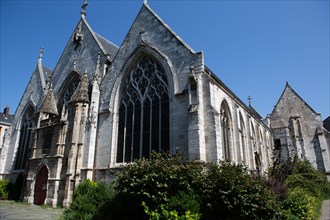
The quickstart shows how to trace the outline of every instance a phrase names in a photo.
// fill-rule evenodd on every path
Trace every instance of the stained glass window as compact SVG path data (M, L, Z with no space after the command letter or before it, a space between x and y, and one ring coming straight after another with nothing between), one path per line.
M32 107L29 107L25 112L22 118L20 130L20 135L19 144L16 156L15 166L15 170L18 170L25 169L27 158L28 160L29 150L29 146L31 138L31 132L32 128L34 125L34 111Z
M220 113L220 119L222 135L222 142L224 153L224 159L226 160L230 160L231 158L231 123L229 115L229 110L228 106L226 102L223 102L221 106Z
M121 91L121 100L119 110L118 143L117 148L117 163L127 162L131 162L142 157L149 158L152 151L160 152L169 151L169 105L168 82L163 69L156 60L149 56L142 56L131 70L123 83Z

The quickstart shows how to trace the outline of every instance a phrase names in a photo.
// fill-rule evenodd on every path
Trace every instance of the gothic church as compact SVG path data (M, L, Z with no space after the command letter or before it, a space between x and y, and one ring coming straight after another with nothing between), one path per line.
M122 44L118 47L92 30L86 19L86 1L82 7L81 17L53 71L42 65L43 53L42 48L37 64L16 111L12 127L10 144L2 149L1 154L7 156L0 163L0 175L14 181L19 178L23 180L22 189L22 199L31 203L69 206L74 189L81 180L87 179L112 181L111 169L120 167L139 158L149 158L152 151L173 153L180 151L189 159L210 162L229 160L246 165L252 173L264 174L273 162L273 139L268 118L263 120L254 108L243 103L204 63L204 54L193 50L144 2Z

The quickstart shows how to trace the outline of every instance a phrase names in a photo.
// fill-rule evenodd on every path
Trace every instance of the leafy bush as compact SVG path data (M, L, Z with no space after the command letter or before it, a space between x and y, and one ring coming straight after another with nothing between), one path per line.
M240 165L235 165L228 162L222 162L220 165L216 164L209 164L193 161L186 161L179 155L172 156L155 154L151 160L144 159L137 161L131 165L127 166L118 177L115 189L116 189L118 194L112 203L116 208L112 208L113 212L109 214L112 218L133 219L143 219L147 217L146 214L160 217L170 213L175 213L179 216L185 216L187 212L193 215L200 213L202 219L245 219L249 219L276 218L278 207L274 196L263 183L261 180L253 180L244 167ZM146 209L141 206L142 202L148 205L148 213L146 213ZM110 204L107 209L112 209Z
M315 179L306 178L304 174L294 174L292 175L291 175L286 179L285 184L289 189L294 189L298 188L302 189L307 192L313 196L317 197L321 196L321 186L315 180Z
M96 183L89 181L82 182L74 192L72 204L65 214L65 219L173 219L177 220L218 219L315 219L322 200L330 191L330 185L326 180L324 175L311 166L310 162L297 160L277 167L272 170L272 177L265 180L258 178L252 178L246 167L228 162L213 163L207 164L196 161L185 161L181 155L170 156L166 154L154 154L151 159L142 159L124 167L117 177L115 183L110 186L104 183Z
M226 162L222 162L219 166L215 164L209 164L207 168L208 171L204 173L200 187L202 190L201 195L203 199L201 210L203 210L202 217L206 219L232 219L271 219L276 218L279 210L275 197L268 189L260 179L253 180L248 173L246 168L241 165L237 165Z
M9 180L5 179L4 180L0 180L0 200L4 200L8 199L8 197L9 191L8 193Z
M146 215L142 206L140 205L144 202L149 205L150 210L157 210L161 204L167 204L181 213L188 210L193 211L197 210L198 202L193 202L197 198L194 194L195 188L197 188L197 178L201 175L203 168L203 163L192 161L185 161L181 155L176 155L172 157L166 154L159 154L153 153L151 160L147 159L138 160L134 163L124 168L123 172L118 175L115 188L118 193L115 199L116 208L113 213L109 213L114 218L120 216L123 218L132 219L143 219ZM176 203L175 200L185 200L185 204ZM188 198L192 201L187 202ZM111 209L109 204L108 209Z
M315 219L316 214L316 209L317 203L316 198L302 188L298 187L290 191L289 192L288 199L283 202L283 206L286 210L287 218L295 219L304 219L308 220L311 219Z
M64 213L64 219L72 220L79 219L83 220L84 219L95 219L99 214L100 208L107 202L111 201L114 195L114 191L112 185L109 185L103 182L96 183L90 180L86 180L81 182L75 190L73 195L72 202L70 206Z
M142 205L144 208L145 213L146 213L149 218L149 220L199 220L200 218L200 214L195 213L191 213L188 209L188 211L185 211L185 213L181 215L175 210L171 211L168 211L165 207L165 205L160 205L160 210L158 209L153 211L149 210L149 208L143 201Z
M288 197L281 202L282 206L282 210L284 214L286 219L317 219L320 212L320 207L323 199L330 198L330 184L327 180L325 175L321 172L312 166L310 162L306 160L295 159L294 161L289 161L279 165L273 168L271 172L272 178L283 183L286 187L289 192Z
M181 215L183 215L188 211L192 213L199 213L200 209L200 201L196 198L198 197L193 191L188 194L185 192L182 191L178 192L178 194L171 197L170 196L168 203L166 207L170 210L174 210L176 211Z

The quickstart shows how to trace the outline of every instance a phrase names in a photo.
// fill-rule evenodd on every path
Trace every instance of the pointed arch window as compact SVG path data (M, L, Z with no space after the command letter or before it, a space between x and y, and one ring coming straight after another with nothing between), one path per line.
M231 160L231 123L230 114L228 106L226 102L224 102L221 104L220 115L220 119L222 135L222 142L224 154L224 159L227 160Z
M239 114L240 120L240 127L239 131L240 135L240 140L242 152L243 158L242 158L244 163L248 162L247 161L246 149L244 148L246 148L245 131L245 126L243 117L241 113Z
M252 146L251 146L253 151L254 150L256 149L256 141L257 143L256 136L254 126L252 122L251 123L251 138Z
M169 151L169 101L168 82L163 69L157 61L149 56L143 55L132 69L122 85L121 94L121 99L119 109L118 142L117 147L117 163L127 162L131 162L136 159L144 157L149 158L152 151L160 152Z
M61 97L59 100L58 108L61 112L62 115L67 115L68 113L68 103L77 88L80 81L80 75L76 72L72 72L70 76L69 76L66 84L61 88L60 97Z
M22 118L20 130L19 144L16 156L15 165L15 170L20 170L25 169L29 153L29 146L31 138L31 130L34 125L34 110L31 106L29 107L28 107L24 114Z

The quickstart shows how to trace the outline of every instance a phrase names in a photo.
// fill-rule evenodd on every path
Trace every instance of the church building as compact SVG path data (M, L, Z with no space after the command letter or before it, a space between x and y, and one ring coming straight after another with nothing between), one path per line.
M307 159L318 169L324 172L330 181L330 132L324 125L320 114L314 111L295 91L287 82L284 90L282 94L269 117L274 140L274 152L277 164L288 160L292 160L296 157L300 159Z
M10 144L3 148L1 154L6 155L6 160L0 163L1 178L8 178L13 182L22 178L22 199L31 203L69 206L74 188L84 179L112 181L111 170L132 162L137 159L150 157L152 151L173 153L180 152L189 160L199 160L207 162L217 162L227 160L246 165L252 173L263 175L272 164L273 150L273 139L271 130L252 106L244 104L204 63L204 54L193 50L144 2L120 47L115 45L92 30L86 19L87 1L82 7L81 16L55 68L51 70L41 63L46 54L42 48L37 64L19 104L12 124ZM304 143L306 148L300 147L302 154L309 154ZM323 154L321 147L317 155ZM297 146L301 143L298 137ZM315 135L319 135L317 128Z

